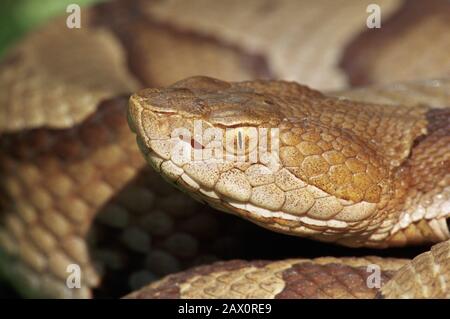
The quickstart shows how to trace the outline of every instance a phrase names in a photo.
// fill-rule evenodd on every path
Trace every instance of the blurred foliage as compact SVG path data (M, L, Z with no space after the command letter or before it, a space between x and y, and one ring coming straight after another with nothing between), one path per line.
M83 6L98 2L103 0L0 0L0 56L2 56L7 48L24 34L28 31L54 16L65 12L66 8L69 4L76 4Z

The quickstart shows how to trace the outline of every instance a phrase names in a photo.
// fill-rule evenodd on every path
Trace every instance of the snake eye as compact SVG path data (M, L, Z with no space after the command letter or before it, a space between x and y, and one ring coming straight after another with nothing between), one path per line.
M224 148L227 153L236 156L247 156L256 150L258 145L258 133L256 128L252 127L238 127L240 128L227 129L225 133L225 139Z

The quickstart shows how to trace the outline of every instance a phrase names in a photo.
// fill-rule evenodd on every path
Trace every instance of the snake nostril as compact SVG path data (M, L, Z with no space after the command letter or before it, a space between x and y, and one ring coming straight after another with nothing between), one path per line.
M450 218L449 216L446 220L447 228L449 231L450 233Z

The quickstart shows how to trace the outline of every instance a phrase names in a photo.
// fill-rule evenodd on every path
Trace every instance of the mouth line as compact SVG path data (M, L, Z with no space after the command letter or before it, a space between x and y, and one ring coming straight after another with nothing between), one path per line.
M322 232L329 234L338 234L344 232L345 229L349 227L348 223L334 219L331 219L326 221L317 219L308 215L298 216L278 210L274 211L251 203L243 202L238 202L234 200L227 200L227 197L221 196L214 190L204 188L198 183L194 181L190 175L185 172L184 168L175 163L171 160L165 159L151 149L152 154L158 158L161 162L157 169L160 174L167 175L161 163L169 162L179 170L176 178L168 176L172 183L176 184L181 190L186 188L179 182L180 178L192 188L188 194L194 193L214 208L246 218L250 217L256 221L271 220L271 224L277 224L286 228L286 226L277 222L279 219L298 223L297 228L306 228L311 227L322 228ZM227 205L246 213L231 212ZM186 181L186 179L195 183L195 187ZM220 207L216 207L218 199L222 204ZM211 190L215 195L215 197L210 196Z

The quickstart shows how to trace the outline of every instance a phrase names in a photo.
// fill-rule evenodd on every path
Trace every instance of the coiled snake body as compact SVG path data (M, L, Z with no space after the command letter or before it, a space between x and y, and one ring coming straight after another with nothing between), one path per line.
M450 62L448 54L450 5L444 1L381 2L384 22L380 33L365 29L367 3L349 1L319 2L283 1L213 2L187 1L115 1L83 10L83 27L77 31L60 27L66 21L58 19L29 36L11 50L0 67L1 190L0 270L26 294L59 297L82 297L119 295L176 271L127 297L242 297L246 298L351 297L450 297L450 236L447 222L450 212ZM277 236L232 217L221 215L181 194L160 179L147 163L157 172L190 195L218 209L238 215L270 230L348 246L383 248L413 244L442 242L412 260L375 257L359 257L210 262L219 259L275 259L270 247L289 250L289 257L305 255L297 239ZM174 145L181 145L190 152L205 151L212 140L194 133L196 125L203 130L218 129L223 140L236 141L251 150L251 129L277 129L277 135L268 135L268 146L278 145L276 154L258 155L257 161L185 161L174 155ZM68 266L76 264L81 270L81 289L67 287ZM382 289L367 286L368 267L379 266ZM190 137L172 144L174 128L184 128ZM293 80L330 93L323 93L298 84L274 79ZM142 87L153 87L131 95L126 115L129 94ZM352 84L373 86L342 90ZM221 155L235 152L224 147ZM317 250L315 256L330 255ZM272 79L236 82L258 78Z

